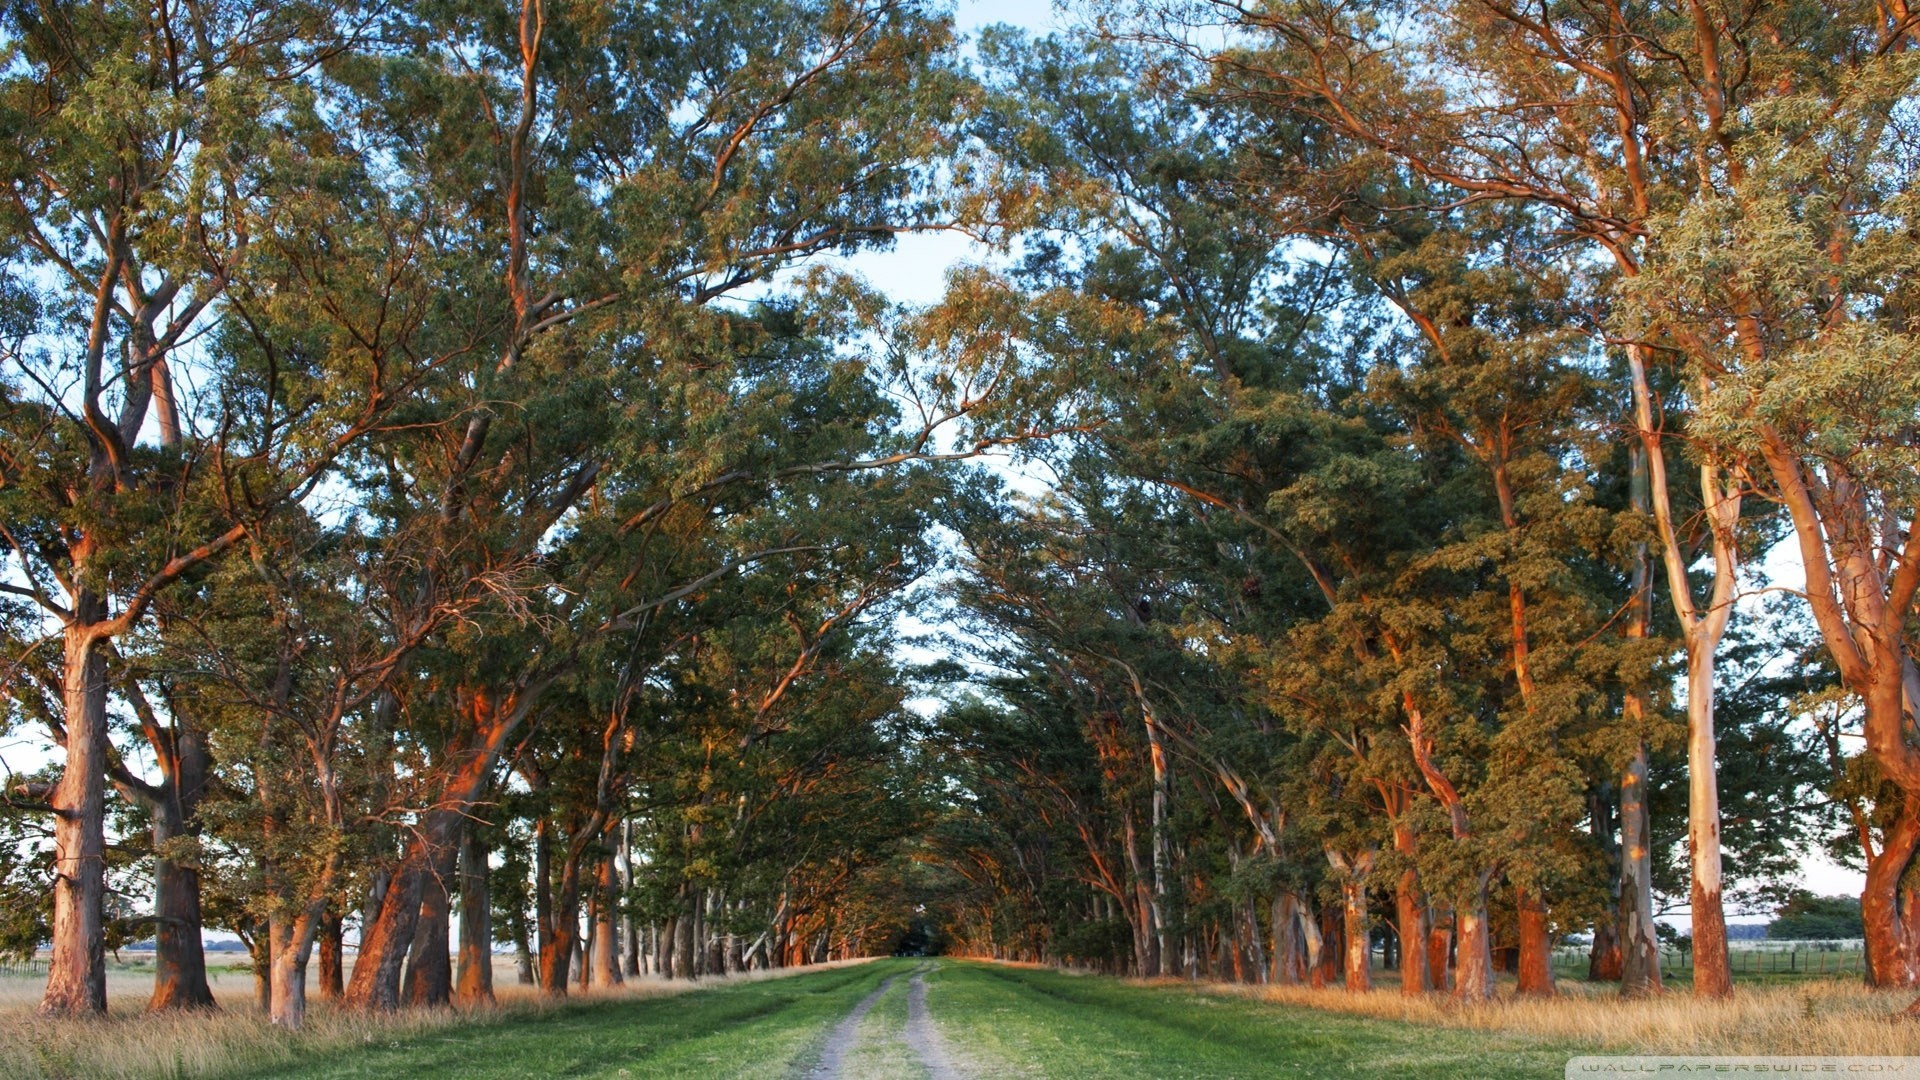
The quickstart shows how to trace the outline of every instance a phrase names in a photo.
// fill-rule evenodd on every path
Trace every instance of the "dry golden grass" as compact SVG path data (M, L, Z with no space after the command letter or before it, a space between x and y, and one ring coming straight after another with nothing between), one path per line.
M1293 1006L1332 1011L1377 1019L1501 1033L1618 1053L1722 1055L1735 1054L1920 1055L1920 1022L1899 1015L1914 998L1913 991L1875 991L1853 980L1832 979L1773 986L1738 985L1731 1001L1695 1000L1683 987L1654 998L1623 1000L1612 988L1563 981L1558 998L1520 999L1507 995L1487 1005L1463 1007L1440 995L1408 1000L1393 986L1358 995L1335 989L1220 985L1208 989Z
M109 972L109 1016L95 1020L44 1020L33 1016L44 985L40 978L0 975L0 1075L9 1080L164 1080L244 1075L263 1068L349 1048L396 1041L407 1036L512 1015L526 1015L584 1000L669 994L722 983L778 977L792 971L751 973L686 983L643 977L616 988L579 991L559 1002L516 984L510 962L496 962L495 981L500 1003L490 1010L406 1010L390 1015L370 1015L336 1008L311 999L306 1026L296 1034L272 1028L254 1003L252 974L221 971L214 975L214 991L221 1009L210 1013L150 1014L142 1010L151 986L151 974L120 971Z

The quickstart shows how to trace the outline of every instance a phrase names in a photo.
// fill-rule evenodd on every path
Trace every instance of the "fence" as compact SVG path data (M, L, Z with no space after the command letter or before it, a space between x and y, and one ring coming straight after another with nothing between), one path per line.
M48 971L48 965L46 961L37 959L29 961L0 961L0 976L37 976L44 977Z
M1733 943L1729 951L1730 965L1735 976L1761 977L1766 976L1801 977L1848 976L1863 977L1865 973L1864 952L1861 943L1855 942L1775 942ZM1663 978L1691 977L1693 969L1692 951L1664 947L1659 950ZM1589 953L1585 947L1564 946L1555 950L1555 968L1561 974L1584 975L1588 969Z

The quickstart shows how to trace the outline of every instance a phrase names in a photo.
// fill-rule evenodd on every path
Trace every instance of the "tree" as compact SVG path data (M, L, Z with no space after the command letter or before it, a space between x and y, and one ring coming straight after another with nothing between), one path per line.
M1775 911L1775 917L1766 928L1767 938L1777 940L1836 940L1860 938L1864 931L1861 902L1857 898L1845 896L1821 897L1804 890L1797 891Z

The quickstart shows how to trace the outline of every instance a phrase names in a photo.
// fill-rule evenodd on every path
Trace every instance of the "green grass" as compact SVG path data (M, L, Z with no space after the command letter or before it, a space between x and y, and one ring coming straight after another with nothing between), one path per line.
M1377 1077L1384 1078L1558 1078L1577 1049L1495 1035L1344 1016L1204 993L1173 985L1144 986L1043 970L948 962L930 980L929 1009L944 1027L949 1043L988 1076L1032 1076L1063 1080L1112 1077L1193 1078Z
M1171 985L1144 986L1109 979L961 961L941 961L928 972L929 1008L957 1062L979 1077L1109 1078L1481 1078L1559 1077L1575 1048L1522 1038L1421 1026L1301 1009ZM802 1075L833 1027L887 976L897 976L861 1025L861 1039L845 1060L847 1076L856 1080L926 1076L904 1039L910 974L930 961L884 960L873 963L661 997L606 1000L475 1022L352 1048L275 1072L247 1074L284 1078L386 1078L629 1077L776 1078Z
M379 1043L277 1071L250 1071L244 1075L305 1080L408 1077L414 1080L517 1080L527 1077L610 1078L732 1078L736 1080L777 1080L810 1062L821 1038L888 974L910 969L910 963L888 961L666 996L594 1002L440 1030L422 1036Z
M903 970L878 1000L861 1025L858 1042L843 1062L848 1080L925 1080L928 1074L904 1039L908 1015L909 968Z

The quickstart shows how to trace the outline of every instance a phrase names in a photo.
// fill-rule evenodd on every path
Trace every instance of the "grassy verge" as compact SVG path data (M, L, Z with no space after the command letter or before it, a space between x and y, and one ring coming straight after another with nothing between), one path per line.
M295 1034L273 1029L250 1000L251 978L219 974L214 984L222 1009L211 1013L146 1014L142 1009L148 982L116 971L109 977L113 1013L100 1020L44 1021L32 1015L42 987L40 980L0 980L0 1076L10 1080L201 1080L267 1076L542 1076L565 1072L579 1057L583 1076L664 1076L709 1074L693 1062L713 1046L702 1042L702 1026L752 1020L744 1015L769 1006L765 996L751 991L793 980L806 1000L833 996L812 1008L820 1014L844 1015L839 996L857 1000L883 972L867 978L858 965L808 969L804 974L758 973L690 985L649 979L556 1002L513 984L511 972L495 971L501 1005L484 1011L414 1010L370 1016L311 1001L307 1027ZM619 1029L638 1023L653 1037L687 1041L668 1055L669 1065L648 1071L620 1063L606 1070L592 1067L593 1055L622 1052L607 1036L635 1041ZM803 1040L819 1034L817 1020L794 1018L760 1028L754 1044L790 1049L796 1032ZM562 1042L577 1030L587 1053L574 1056ZM710 1072L716 1076L780 1075L776 1065L768 1071ZM734 1005L713 999L735 991L748 992ZM507 1049L495 1059L495 1039Z
M930 979L929 1006L953 1046L980 1075L1060 1078L1152 1077L1158 1079L1255 1077L1510 1078L1559 1077L1578 1046L1535 1038L1418 1027L1335 1013L1281 1008L1247 997L1216 995L1177 984L1142 985L1035 969L971 963L947 963Z
M631 1078L708 1077L717 1080L777 1080L811 1059L825 1033L901 963L881 962L649 998L612 999L550 1008L530 1015L506 1015L491 1023L392 1038L279 1069L245 1071L244 1076L293 1080L372 1080L403 1076L419 1080L517 1080L524 1077Z

